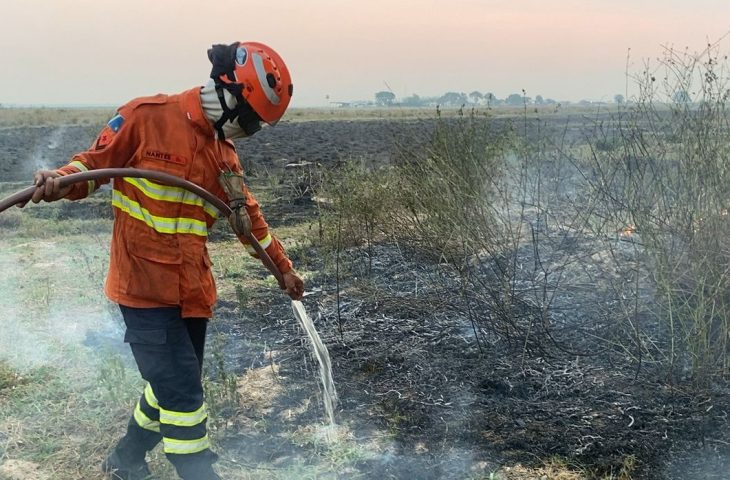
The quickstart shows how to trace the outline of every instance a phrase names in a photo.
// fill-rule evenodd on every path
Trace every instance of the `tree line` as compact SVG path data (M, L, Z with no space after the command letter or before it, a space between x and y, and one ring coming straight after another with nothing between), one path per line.
M520 93L513 93L503 98L497 96L491 92L483 93L476 90L470 93L458 92L447 92L440 96L421 96L414 94L399 99L392 91L379 91L375 93L375 105L380 106L431 107L439 105L444 106L460 107L465 105L494 106L555 105L572 103L564 101L557 101L551 98L546 98L541 95L537 95L533 98L526 95L525 90ZM688 103L692 101L686 92L677 92L674 99L675 103ZM613 98L613 103L620 104L628 103L623 94L616 94ZM581 100L576 104L585 105L596 103L588 100Z
M553 105L558 103L556 100L538 95L534 98L529 97L524 94L516 93L511 94L504 98L500 98L492 92L483 93L475 90L470 93L458 92L447 92L440 96L421 96L414 94L403 98L399 101L394 93L389 91L380 91L375 93L375 103L379 106L393 106L422 107L439 105L444 106L480 105L491 106L507 105L512 106L521 106L525 104L544 105Z

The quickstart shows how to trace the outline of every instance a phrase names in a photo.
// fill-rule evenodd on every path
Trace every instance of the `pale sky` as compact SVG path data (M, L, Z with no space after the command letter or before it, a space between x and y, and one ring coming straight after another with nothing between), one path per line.
M121 104L134 97L159 93L173 93L205 83L211 69L205 52L211 44L250 40L267 43L280 53L291 70L295 87L292 107L324 105L330 100L372 100L375 92L390 87L397 96L436 96L448 91L491 91L501 99L524 88L529 96L541 95L559 100L608 100L625 91L627 52L631 49L631 69L639 69L645 59L660 56L663 44L698 52L730 31L730 0L272 0L268 1L198 0L0 0L0 104ZM723 43L730 51L730 36Z

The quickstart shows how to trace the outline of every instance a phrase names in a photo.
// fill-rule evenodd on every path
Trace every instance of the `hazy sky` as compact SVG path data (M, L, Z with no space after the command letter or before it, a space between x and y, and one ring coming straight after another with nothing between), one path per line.
M696 51L730 31L730 0L327 0L215 1L167 0L0 0L0 103L79 104L120 104L133 97L163 92L171 93L204 83L210 70L205 50L212 44L254 39L273 46L283 56L292 72L295 86L294 106L324 105L329 100L372 99L375 92L389 87L400 97L416 93L424 97L450 91L491 91L501 98L524 88L529 96L541 95L560 100L607 99L624 92L627 52L630 47L632 69L639 69L645 59L658 57L664 44Z

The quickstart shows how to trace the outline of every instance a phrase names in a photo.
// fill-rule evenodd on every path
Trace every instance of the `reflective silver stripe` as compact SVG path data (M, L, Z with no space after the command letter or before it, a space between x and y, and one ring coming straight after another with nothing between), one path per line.
M160 432L160 422L152 420L141 410L141 407L138 401L136 407L134 411L134 418L136 422L141 428L152 431L156 432Z
M158 401L155 396L150 384L148 382L145 387L144 392L145 399L148 405L153 408L159 409Z
M155 200L179 203L201 207L209 215L215 219L218 217L218 212L214 206L197 195L182 188L176 187L172 187L155 183L147 179L139 178L129 178L125 177L123 180L136 188L146 196Z
M262 248L266 249L267 248L271 245L272 241L272 237L270 233L268 233L264 238L258 241ZM256 254L256 251L253 246L249 244L245 244L246 251L250 254Z
M82 172L86 172L89 171L88 167L84 164L77 160L69 162L68 166L74 167L78 169ZM87 183L87 195L89 195L96 190L96 180L88 180Z
M160 408L160 423L163 424L185 427L192 427L197 425L208 419L207 410L204 403L200 408L192 412L178 412L167 410Z
M262 89L270 102L274 105L279 105L280 101L280 97L276 93L269 85L267 79L267 74L263 62L263 58L260 53L252 52L253 63L258 79Z
M130 199L119 191L114 188L112 198L112 205L118 208L132 217L143 222L156 231L160 233L169 234L191 234L204 237L207 236L207 226L205 222L196 219L180 217L174 218L157 216L153 215L145 208L135 201Z
M193 454L210 448L210 443L207 433L205 436L199 439L191 440L181 440L163 437L164 451L165 453L176 454Z

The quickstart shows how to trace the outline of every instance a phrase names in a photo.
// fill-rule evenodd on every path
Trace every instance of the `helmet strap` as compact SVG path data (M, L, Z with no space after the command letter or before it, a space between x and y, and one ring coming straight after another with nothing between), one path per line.
M215 90L223 112L220 118L214 123L214 127L218 134L218 138L221 140L225 140L225 134L222 126L227 122L232 122L237 116L236 112L237 108L232 110L228 105L225 98L222 82L216 81Z
M261 119L244 98L242 94L242 85L238 84L227 84L216 79L215 86L216 92L224 114L213 124L218 134L219 139L224 140L225 136L223 129L223 125L227 122L232 122L237 119L239 125L247 136L251 136L261 129ZM224 90L228 91L236 98L237 104L235 108L230 108L226 102Z

